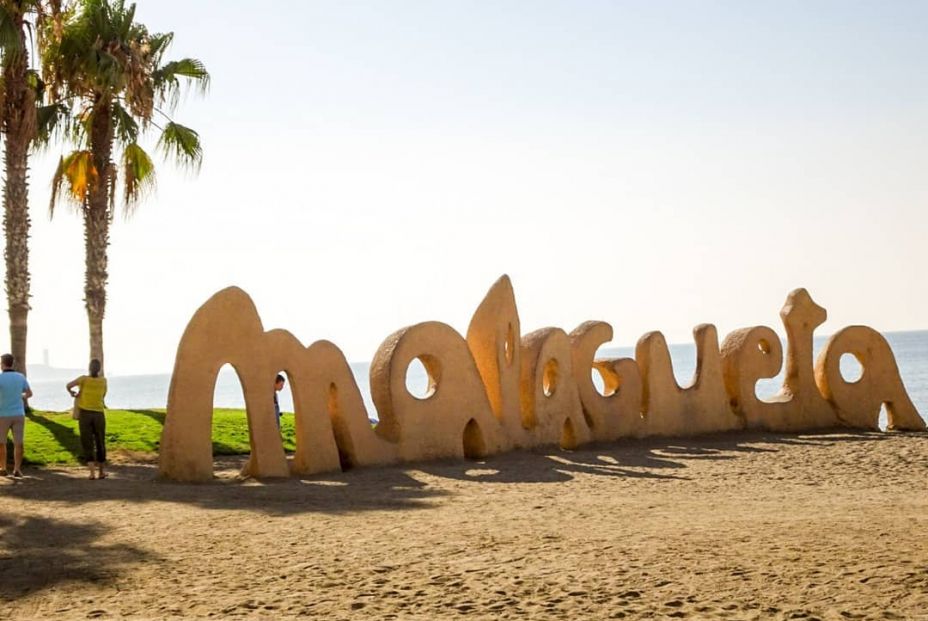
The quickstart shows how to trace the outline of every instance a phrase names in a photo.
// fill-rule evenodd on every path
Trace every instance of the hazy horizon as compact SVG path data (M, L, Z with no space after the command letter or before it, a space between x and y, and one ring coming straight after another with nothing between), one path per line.
M617 350L634 350L635 342L622 344L614 341L600 347L597 351L597 358L606 355L615 355ZM55 372L69 371L84 372L83 367L62 367L52 364L46 365L42 362L29 361L29 371L37 367L43 367ZM111 377L162 376L172 374L172 368L141 373L106 374ZM917 329L915 330L896 330L882 331L883 335L904 335L928 332L928 329ZM671 348L692 348L695 357L695 343L691 340L676 342L668 341L667 345ZM369 365L372 360L348 359L348 363L353 366ZM817 346L829 338L831 334L820 334L816 331L815 338ZM783 344L787 343L786 338L781 329L775 329ZM676 378L681 381L686 380L685 371ZM57 381L57 375L54 379L38 378L38 381ZM719 334L719 340L724 339L725 334ZM786 355L785 344L782 354ZM678 373L680 369L674 368L674 372ZM223 369L231 365L225 364ZM421 364L416 359L414 363ZM633 356L633 352L629 355Z
M608 320L615 328L615 346L630 345L649 330L660 330L674 343L688 342L693 325L713 322L722 336L739 327L762 324L781 330L778 313L789 291L802 286L830 313L822 335L855 323L887 331L925 330L928 283L915 270L928 263L925 209L928 193L928 82L922 78L928 55L928 3L784 2L777 4L613 2L468 3L464 2L276 2L269 12L239 0L139 0L137 17L152 29L176 32L170 58L197 56L214 76L210 95L183 101L175 118L201 132L206 159L198 177L161 165L158 189L128 222L118 216L111 233L109 301L104 331L109 375L146 374L171 370L178 340L192 313L218 289L237 284L253 297L266 327L286 328L305 343L329 338L353 361L369 360L384 337L401 327L425 320L443 321L462 332L487 289L504 272L512 277L524 332L551 325L570 330L586 319ZM30 315L29 362L39 363L46 348L57 367L84 368L89 348L83 298L83 240L80 220L63 208L51 223L46 216L52 165L61 151L56 148L33 159L31 173L33 311Z

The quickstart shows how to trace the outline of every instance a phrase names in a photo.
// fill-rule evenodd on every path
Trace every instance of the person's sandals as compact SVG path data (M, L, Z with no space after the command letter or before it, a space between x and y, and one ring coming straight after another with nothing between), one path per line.
M12 475L13 477L18 479L23 477L24 476L21 470L14 470Z
M7 469L3 468L5 469L0 470L0 476L4 477L9 476Z
M104 473L100 473L97 477L99 479L104 479L108 478L108 474Z
M96 474L91 472L89 475L89 480L94 480L97 478Z

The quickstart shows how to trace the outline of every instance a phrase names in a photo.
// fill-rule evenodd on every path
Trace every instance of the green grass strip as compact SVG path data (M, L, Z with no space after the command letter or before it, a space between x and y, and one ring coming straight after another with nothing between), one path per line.
M34 465L78 465L81 451L77 421L71 418L70 412L60 413L35 411L26 417L24 462ZM165 415L164 410L107 410L106 415L106 440L109 457L124 451L154 458L158 452ZM212 423L212 442L214 455L236 455L250 453L250 448L246 415L244 410L215 409ZM281 421L281 431L285 450L292 453L295 449L294 415L284 414ZM12 459L12 443L8 440L8 456Z

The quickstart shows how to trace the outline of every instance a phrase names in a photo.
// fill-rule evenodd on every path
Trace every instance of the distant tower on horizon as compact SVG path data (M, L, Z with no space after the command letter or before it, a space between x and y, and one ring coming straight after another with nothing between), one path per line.
M47 348L43 349L43 365L47 367L51 367L50 362L49 350L50 349Z

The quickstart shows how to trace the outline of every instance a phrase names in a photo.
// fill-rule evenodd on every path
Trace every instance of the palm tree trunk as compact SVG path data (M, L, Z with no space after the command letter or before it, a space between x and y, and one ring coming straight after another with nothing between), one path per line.
M11 347L11 352L15 359L14 368L24 373L26 372L27 331L29 309L30 285L28 242L30 223L28 211L26 162L27 150L19 147L13 139L11 134L7 134L5 146L4 229L6 237L5 253L6 269L6 281Z
M101 216L99 212L91 208L85 212L85 305L87 312L89 328L90 358L99 360L103 364L104 360L103 337L103 320L105 316L108 255L109 231L109 218L105 210Z
M14 368L26 374L27 331L30 291L29 257L28 246L30 223L28 208L28 149L35 130L35 92L27 85L26 76L28 64L22 18L18 23L21 39L21 52L11 53L4 59L3 74L5 93L2 110L2 128L5 138L5 150L4 217L6 281L11 347L11 352L15 359Z
M98 173L97 182L90 187L87 205L84 210L85 246L85 305L88 317L90 344L90 358L100 360L102 370L104 362L103 325L106 303L106 289L108 281L108 258L109 228L112 221L111 196L113 176L115 172L111 159L113 132L111 121L111 109L108 103L98 102L94 108L91 132L91 148L94 166Z

